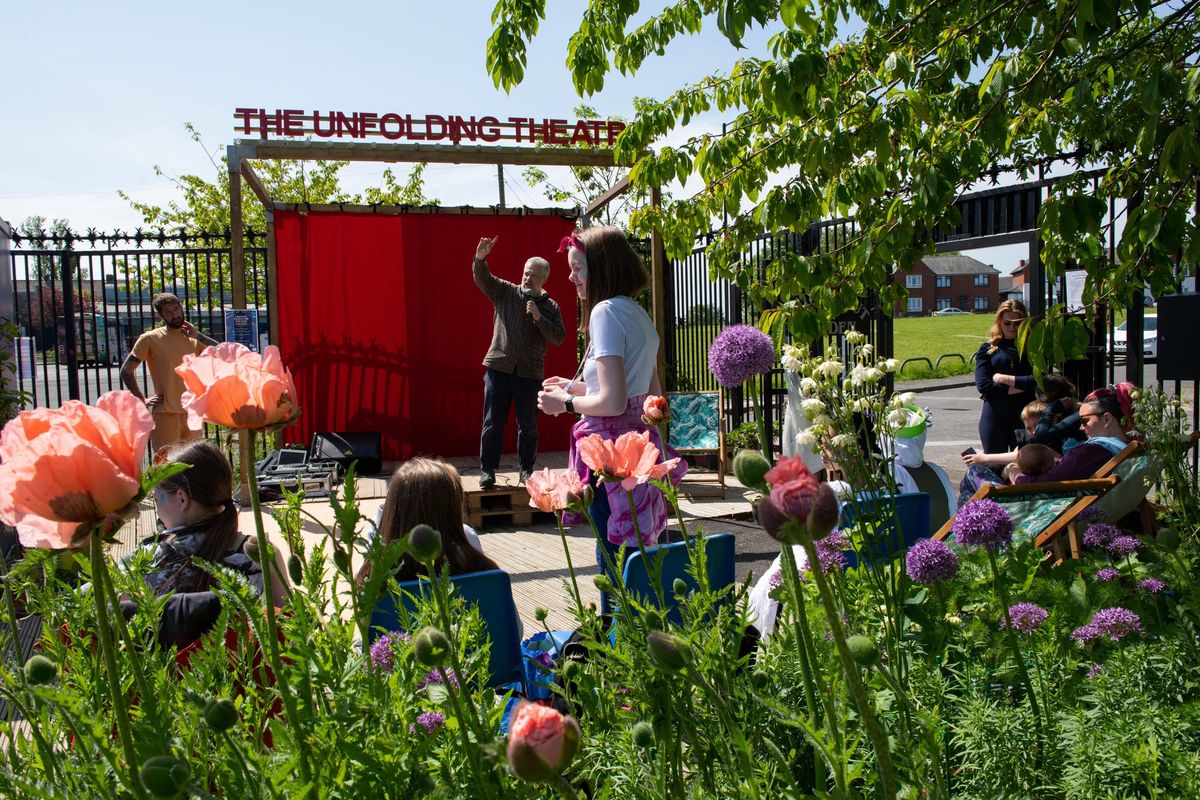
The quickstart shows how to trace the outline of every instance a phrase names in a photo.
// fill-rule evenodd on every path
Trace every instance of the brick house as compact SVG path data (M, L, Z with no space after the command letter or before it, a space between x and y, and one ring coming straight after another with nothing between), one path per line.
M972 313L994 312L999 302L999 270L968 256L960 255L928 256L917 262L912 271L902 275L909 295L907 301L898 303L895 312L896 316L922 316L941 309L953 307Z

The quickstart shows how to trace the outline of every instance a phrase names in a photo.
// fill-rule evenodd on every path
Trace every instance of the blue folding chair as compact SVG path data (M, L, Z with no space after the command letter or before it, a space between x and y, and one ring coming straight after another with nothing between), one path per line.
M885 499L869 494L860 494L857 499L857 507L851 503L846 504L842 511L842 528L848 528L855 524L856 518L860 512L873 524L874 541L864 544L859 553L852 550L844 551L848 568L857 567L860 559L871 567L886 565L902 554L915 542L931 535L931 516L930 496L923 492L895 494L892 499L895 505L895 517L890 520L876 519L876 509L887 509L887 503Z
M678 542L646 549L647 558L657 559L660 553L663 557L661 577L667 617L676 624L682 624L682 616L675 596L674 581L678 578L685 583L689 592L698 589L698 583L689 571L691 555L686 542ZM733 533L723 532L704 537L706 572L710 590L717 591L733 584L735 580L735 550ZM628 555L623 572L623 580L627 590L644 602L658 605L658 599L653 587L649 571L640 551L634 551Z
M451 581L460 596L469 604L477 606L483 622L485 633L491 641L488 686L500 689L516 684L523 689L524 671L520 646L520 622L513 598L510 575L502 570L486 570L451 576ZM394 594L381 597L372 613L370 638L372 642L385 632L402 629L400 614L396 607ZM426 579L399 583L400 595L405 608L411 612L415 611L415 596L425 596L431 586Z

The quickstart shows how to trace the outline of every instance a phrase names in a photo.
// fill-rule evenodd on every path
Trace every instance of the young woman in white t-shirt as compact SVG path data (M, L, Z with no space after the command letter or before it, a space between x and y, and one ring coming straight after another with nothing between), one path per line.
M578 456L576 443L591 433L611 440L629 431L648 432L661 451L663 447L657 429L641 420L646 396L662 394L656 363L660 339L651 319L634 298L650 284L648 272L622 232L615 227L591 227L565 238L559 252L566 251L571 280L583 305L582 325L590 340L579 380L556 376L545 379L538 403L543 412L554 415L567 411L583 417L573 428L569 452L569 468L595 487L596 479ZM633 517L625 490L613 482L597 493L591 511L612 561L622 545L637 548ZM634 490L638 529L646 546L656 544L667 526L666 504L659 489L645 483ZM682 459L671 478L677 483L687 471ZM604 554L598 545L597 558L601 573L606 572ZM607 596L602 595L602 613L609 611ZM583 519L568 515L566 522L577 523Z

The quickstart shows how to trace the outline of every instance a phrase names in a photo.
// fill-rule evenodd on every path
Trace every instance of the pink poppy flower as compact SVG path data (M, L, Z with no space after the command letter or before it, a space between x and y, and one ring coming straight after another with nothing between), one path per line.
M555 473L547 467L532 474L525 485L530 496L530 505L544 512L554 512L566 510L573 500L584 493L585 487L576 474L569 471Z
M666 396L660 396L650 395L645 400L643 406L643 419L649 424L655 424L660 423L669 419L669 406Z
M198 355L186 356L176 371L184 380L187 390L183 393L181 402L188 415L188 426L195 431L201 429L204 421L239 430L260 430L289 422L298 415L296 390L290 371L283 365L277 346L267 346L262 356L237 343L227 342L208 348Z
M549 782L567 766L577 752L581 736L578 724L574 718L562 714L555 709L522 700L513 713L507 749L508 760L515 775L523 779L538 783Z
M103 521L103 530L110 531L116 527L115 515L123 515L141 490L140 480L147 444L155 423L144 403L125 390L102 395L93 406L70 400L57 410L37 409L23 412L5 426L0 439L0 518L17 529L21 542L28 547L63 549L83 547L96 522Z
M607 479L619 481L623 489L630 490L637 485L648 481L661 479L673 470L679 461L678 457L659 463L660 451L650 440L650 433L629 431L613 441L606 439L598 434L592 434L578 441L577 448L580 457L589 468Z

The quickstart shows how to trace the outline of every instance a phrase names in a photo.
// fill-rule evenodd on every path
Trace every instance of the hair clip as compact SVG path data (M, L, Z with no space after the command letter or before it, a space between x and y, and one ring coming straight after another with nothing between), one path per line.
M557 252L562 253L567 252L569 248L575 248L586 253L586 249L580 239L573 232L562 238Z

